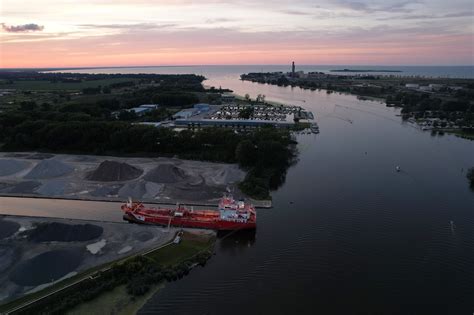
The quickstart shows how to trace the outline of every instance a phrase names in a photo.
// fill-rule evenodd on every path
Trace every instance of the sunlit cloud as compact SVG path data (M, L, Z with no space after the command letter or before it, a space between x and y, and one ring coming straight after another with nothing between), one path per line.
M78 2L66 0L43 0L40 7L18 0L3 0L2 27L18 27L30 25L25 16L38 23L38 30L0 32L0 67L98 66L102 65L217 64L234 63L243 64L274 63L281 64L295 59L298 63L361 64L473 64L473 7L469 0L453 0L448 3L442 0L421 1L371 0L350 1L346 0L275 0L271 1L229 0L170 0L162 1L140 0L133 1L117 0L85 0ZM36 51L33 59L31 51Z
M30 32L41 31L45 28L44 27L37 24L32 23L20 25L7 25L4 23L0 23L2 30L6 32L15 33Z

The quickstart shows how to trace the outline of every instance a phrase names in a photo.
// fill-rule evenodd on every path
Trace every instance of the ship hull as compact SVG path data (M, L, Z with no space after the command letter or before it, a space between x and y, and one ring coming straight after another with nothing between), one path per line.
M239 222L219 220L195 220L187 218L173 217L152 217L142 216L138 218L131 214L127 213L123 215L123 219L129 222L141 224L145 224L166 226L170 225L170 226L186 228L194 228L211 229L223 231L237 230L248 229L256 229L256 222Z

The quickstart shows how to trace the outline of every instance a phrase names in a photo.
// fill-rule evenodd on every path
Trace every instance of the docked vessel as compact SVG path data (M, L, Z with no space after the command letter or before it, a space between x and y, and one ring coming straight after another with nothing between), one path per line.
M121 207L125 213L123 217L126 221L145 224L152 224L193 228L202 228L218 230L229 230L252 229L256 229L256 213L255 208L252 204L246 203L243 200L235 201L231 195L222 197L219 203L217 210L195 210L179 204L174 208L147 208L142 203L129 201Z
M316 134L320 133L319 132L319 127L316 123L312 123L310 126L311 132L315 133Z

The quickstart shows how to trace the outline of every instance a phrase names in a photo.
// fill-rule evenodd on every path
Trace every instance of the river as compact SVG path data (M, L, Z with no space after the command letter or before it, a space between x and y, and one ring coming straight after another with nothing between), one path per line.
M474 310L474 192L470 190L465 171L474 165L474 142L449 135L433 136L401 121L397 110L376 102L358 100L355 96L266 85L240 81L237 76L243 72L258 71L258 67L243 69L215 67L211 68L163 69L146 70L160 72L196 72L210 78L204 84L229 88L242 95L248 93L253 97L260 93L265 94L268 100L303 106L315 114L321 133L298 135L299 161L289 169L284 185L272 194L274 208L258 211L258 230L253 234L234 234L217 241L216 253L204 268L196 268L182 280L168 284L145 305L140 314L302 314L368 314L471 314ZM114 72L136 72L132 69L119 69ZM399 164L402 172L394 171Z

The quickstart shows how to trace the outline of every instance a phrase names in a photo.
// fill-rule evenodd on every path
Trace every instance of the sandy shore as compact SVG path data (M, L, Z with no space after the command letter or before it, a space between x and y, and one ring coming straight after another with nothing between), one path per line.
M245 178L245 172L241 170L234 164L214 163L166 158L125 158L101 156L81 155L45 154L32 152L28 153L23 152L19 153L0 153L0 195L7 196L19 196L89 200L116 201L123 201L130 197L134 199L150 203L161 203L174 204L178 202L199 205L215 205L220 197L227 191L231 190L236 198L246 197L237 189L237 184ZM266 207L271 205L269 201L256 202L256 205Z

